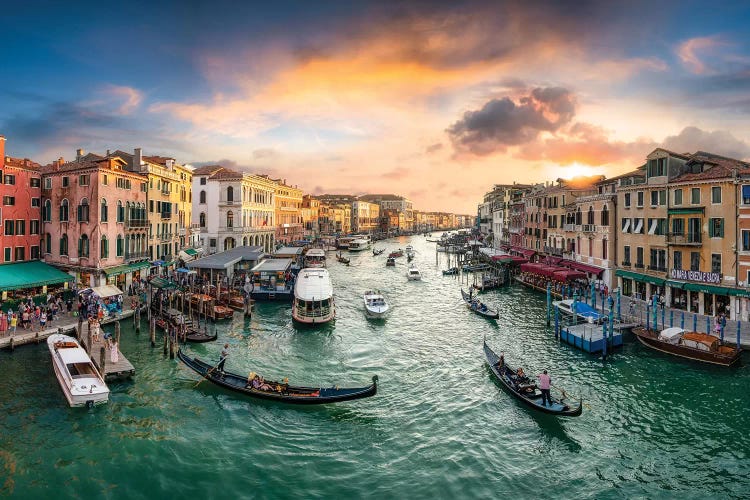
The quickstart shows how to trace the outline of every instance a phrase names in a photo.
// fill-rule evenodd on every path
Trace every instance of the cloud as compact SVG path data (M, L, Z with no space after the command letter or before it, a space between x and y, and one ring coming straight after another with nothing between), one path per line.
M680 153L689 152L693 153L700 150L736 159L746 159L750 158L750 144L746 141L739 139L729 132L725 130L705 131L692 125L683 129L679 134L665 138L662 143L662 147Z
M262 148L253 150L252 155L254 159L273 159L279 156L279 152L271 148Z
M443 149L443 144L441 143L437 143L429 145L425 148L425 152L429 154L434 153Z
M117 99L121 99L122 101L116 109L116 112L121 114L128 115L135 111L141 103L143 99L143 94L138 90L132 87L127 86L107 85L104 90L105 93Z
M479 156L506 151L508 147L522 144L532 141L543 131L554 132L572 119L575 114L576 102L575 98L567 89L559 87L534 88L529 95L523 97L516 103L507 97L489 101L479 110L465 112L462 119L450 126L447 131L455 150L460 153L467 153Z
M708 37L698 37L689 39L681 43L676 50L677 55L683 64L690 72L700 75L713 72L700 57L699 52L710 52L716 48L727 44L722 39L717 36L710 36Z

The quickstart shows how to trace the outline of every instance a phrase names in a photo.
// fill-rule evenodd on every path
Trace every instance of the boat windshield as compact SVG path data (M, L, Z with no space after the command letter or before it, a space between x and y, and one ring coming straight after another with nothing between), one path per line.
M66 364L67 369L71 376L71 377L75 379L80 378L89 378L97 375L91 363L72 363L70 364Z

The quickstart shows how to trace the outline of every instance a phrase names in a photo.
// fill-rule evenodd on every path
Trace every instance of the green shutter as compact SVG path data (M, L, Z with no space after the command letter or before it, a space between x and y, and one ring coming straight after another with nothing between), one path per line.
M710 219L709 220L709 237L713 237L714 235L714 219L712 218Z
M719 218L718 220L720 225L719 226L719 237L723 238L724 236L724 220L723 218Z

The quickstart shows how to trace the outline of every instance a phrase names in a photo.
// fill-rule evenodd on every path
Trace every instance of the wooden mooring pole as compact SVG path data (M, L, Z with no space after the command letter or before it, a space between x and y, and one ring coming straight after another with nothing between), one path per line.
M155 347L155 319L151 318L149 322L149 331L151 347Z
M106 350L105 346L101 346L100 349L100 366L101 376L105 378L106 364Z

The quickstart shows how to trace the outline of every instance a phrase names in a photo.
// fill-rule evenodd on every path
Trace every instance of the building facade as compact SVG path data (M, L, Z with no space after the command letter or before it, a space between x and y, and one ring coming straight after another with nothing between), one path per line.
M275 208L276 240L285 244L304 239L305 232L302 217L302 207L303 193L301 189L286 184L286 179L274 179L276 187L274 196L275 202Z
M351 219L351 230L355 233L373 233L378 231L380 223L380 206L376 203L367 202L367 201L356 200L352 202Z

